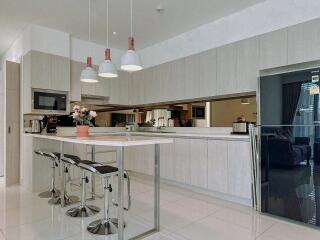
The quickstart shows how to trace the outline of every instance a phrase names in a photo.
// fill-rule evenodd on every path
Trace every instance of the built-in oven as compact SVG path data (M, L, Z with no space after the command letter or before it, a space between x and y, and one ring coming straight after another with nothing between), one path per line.
M49 114L68 114L70 113L69 104L69 99L68 92L66 91L60 91L41 89L32 89L32 113Z

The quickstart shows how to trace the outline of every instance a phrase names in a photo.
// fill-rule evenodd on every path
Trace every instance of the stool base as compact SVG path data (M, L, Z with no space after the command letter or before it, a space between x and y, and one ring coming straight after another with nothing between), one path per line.
M60 196L60 191L56 189L51 189L53 190L46 191L38 194L39 197L42 198L55 198Z
M87 230L91 233L97 235L110 235L115 234L117 233L118 225L118 219L112 218L108 220L103 219L97 220L93 222L92 222L88 225Z
M89 217L94 215L100 212L100 208L90 205L88 205L83 207L79 206L74 208L69 209L66 213L68 216L73 217Z
M75 196L66 196L64 197L65 199L65 206L68 206L79 202L79 197ZM61 196L59 197L52 198L47 202L51 205L56 205L61 204Z

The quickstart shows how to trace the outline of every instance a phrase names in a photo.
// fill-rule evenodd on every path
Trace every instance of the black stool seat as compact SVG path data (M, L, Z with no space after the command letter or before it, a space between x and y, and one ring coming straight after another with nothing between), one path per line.
M81 160L78 156L69 154L64 154L64 157L69 158L75 161L81 161ZM60 159L61 154L57 152L52 153L59 159Z
M97 172L101 174L105 174L109 173L118 172L118 168L116 167L115 167L108 165L104 165L102 166L97 166L93 167L97 170Z

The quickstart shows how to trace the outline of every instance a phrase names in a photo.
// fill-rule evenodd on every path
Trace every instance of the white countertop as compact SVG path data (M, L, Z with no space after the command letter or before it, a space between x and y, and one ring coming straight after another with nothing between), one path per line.
M168 137L172 137L199 138L217 139L228 140L238 140L249 141L249 135L234 134L214 133L176 133L174 132L170 133L168 132L164 133L158 132L160 133L154 132L150 132L144 131L146 132L142 132L136 131L138 132L130 132L131 134L136 135L147 136Z
M75 135L51 134L33 134L25 133L26 136L60 141L72 143L84 144L89 145L112 146L124 146L122 147L130 146L149 145L160 144L173 143L173 139L165 138L160 138L141 136L133 136L130 134L119 134L111 133L113 134L103 133L97 133L91 134L87 137L79 137Z

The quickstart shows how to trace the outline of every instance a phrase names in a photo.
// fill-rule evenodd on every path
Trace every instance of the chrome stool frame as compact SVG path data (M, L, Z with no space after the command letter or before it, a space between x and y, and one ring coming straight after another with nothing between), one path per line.
M99 166L91 166L79 163L79 166L84 169L93 173L100 175L104 180L104 218L96 220L92 222L88 225L87 229L90 233L98 235L109 235L117 233L118 225L118 218L111 218L109 215L110 208L110 204L113 203L112 198L112 187L110 183L110 178L118 175L118 168L107 165ZM126 170L124 174L127 180L128 200L128 206L123 209L128 211L131 207L130 184L130 179ZM119 206L115 202L114 205ZM125 228L125 223L124 226Z
M70 165L74 165L76 166L79 161L81 161L79 157L67 154L64 155L64 158L60 158L61 155L58 153L54 153L58 159L59 158L61 160L60 164L61 164L63 170L63 174L65 174L64 180L63 185L64 183L64 192L60 194L60 196L53 198L49 200L49 204L54 204L52 205L61 204L61 198L64 197L65 202L65 206L67 206L79 202L79 197L75 196L69 196L66 189L67 182L67 178L69 171L69 167Z
M96 166L100 166L102 165L96 162L86 161L81 160L75 165L79 167L80 167L80 168L82 172L81 187L82 191L81 196L81 201L79 206L77 207L72 208L67 211L66 214L67 215L71 217L89 217L94 215L100 212L100 208L96 206L91 205L87 205L86 200L87 202L86 195L86 185L89 181L89 180L86 176L85 171L81 167L81 165ZM69 161L64 156L63 159Z
M55 188L55 168L58 167L57 159L55 155L52 153L48 152L44 152L40 150L35 150L34 153L43 157L50 158L50 159L52 162L52 174L51 185L51 189L47 191L40 193L37 195L41 198L54 198L59 197L60 193L60 191Z

